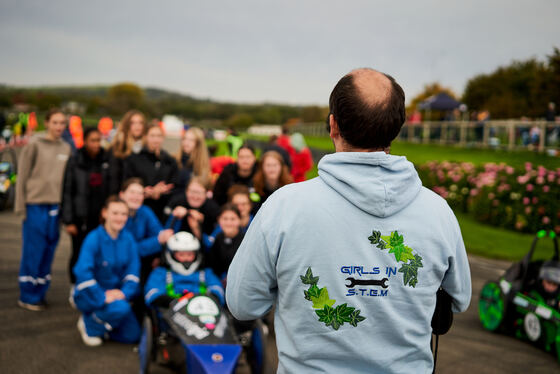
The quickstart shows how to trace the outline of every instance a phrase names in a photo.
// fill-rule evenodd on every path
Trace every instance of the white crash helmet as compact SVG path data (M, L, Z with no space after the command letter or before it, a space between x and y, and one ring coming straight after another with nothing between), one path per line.
M548 260L550 261L545 261L541 267L539 274L539 278L558 284L560 284L560 262L553 260Z
M198 268L202 259L202 257L199 251L200 247L200 244L197 238L190 233L182 231L175 234L169 238L166 244L165 259L173 271L182 275L189 275L195 272ZM194 261L186 262L180 262L175 258L174 253L182 251L195 251L195 257Z

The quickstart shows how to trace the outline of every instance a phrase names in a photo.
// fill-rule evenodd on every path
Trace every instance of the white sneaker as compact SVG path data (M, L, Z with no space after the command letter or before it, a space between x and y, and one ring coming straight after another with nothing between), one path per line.
M93 347L94 346L100 346L103 342L101 338L99 337L92 337L87 334L86 327L82 317L81 315L78 321L77 326L77 327L80 333L82 340L83 341L85 345Z
M24 309L31 311L44 311L45 309L45 305L40 303L38 304L36 304L26 303L20 300L18 300L18 306Z
M76 285L72 284L70 289L69 296L68 300L70 305L73 309L77 310L77 307L74 301L74 298L75 286Z

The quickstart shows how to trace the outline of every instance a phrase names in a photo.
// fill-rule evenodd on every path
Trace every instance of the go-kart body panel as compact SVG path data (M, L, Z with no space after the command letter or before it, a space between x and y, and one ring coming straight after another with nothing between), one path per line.
M248 342L248 346L237 337L231 317L213 298L203 295L187 298L182 298L175 301L166 309L160 309L152 313L152 318L146 317L139 347L140 370L141 374L147 373L151 361L156 361L162 350L168 351L170 341L177 342L173 346L177 348L174 363L182 361L187 373L191 374L200 373L234 373L243 349L248 349L248 359L254 372L259 373L263 372L265 357L266 333L261 324L257 323ZM161 345L161 335L166 335L166 344Z
M220 374L233 373L235 369L242 350L240 345L227 344L217 345L209 345L205 344L201 345L189 344L182 343L186 353L187 374Z
M560 362L560 312L546 303L536 290L539 278L538 274L543 261L533 261L532 258L538 239L546 237L546 232L541 231L537 234L527 255L520 261L513 264L498 281L490 281L485 284L481 292L479 302L479 317L483 327L491 331L500 331L511 334L520 339L529 341L543 348L548 352L553 352ZM549 235L554 240L554 254L553 259L558 260L559 254L557 236L551 231Z

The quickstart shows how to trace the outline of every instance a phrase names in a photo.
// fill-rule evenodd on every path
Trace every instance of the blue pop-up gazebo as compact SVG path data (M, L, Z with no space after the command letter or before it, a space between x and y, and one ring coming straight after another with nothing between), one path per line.
M440 94L430 96L430 97L423 101L417 107L422 110L435 110L446 111L453 110L460 107L463 104L454 99L449 95L445 93L438 93Z

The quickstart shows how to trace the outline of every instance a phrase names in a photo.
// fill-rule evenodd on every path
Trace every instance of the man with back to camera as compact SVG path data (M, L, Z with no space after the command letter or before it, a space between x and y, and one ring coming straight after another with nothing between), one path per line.
M244 320L259 318L275 306L275 323L279 360L278 373L432 373L433 362L430 346L432 317L436 303L436 292L440 286L451 296L453 312L463 312L468 307L471 295L470 270L459 226L452 211L441 197L423 187L413 165L405 157L389 155L390 143L397 135L405 119L404 92L392 77L371 69L358 69L349 73L338 82L330 96L328 122L336 153L323 157L318 166L319 177L309 181L285 186L270 197L254 219L229 269L226 296L228 305L234 317Z

